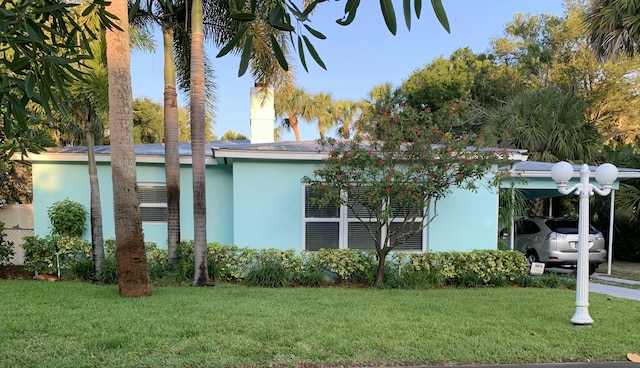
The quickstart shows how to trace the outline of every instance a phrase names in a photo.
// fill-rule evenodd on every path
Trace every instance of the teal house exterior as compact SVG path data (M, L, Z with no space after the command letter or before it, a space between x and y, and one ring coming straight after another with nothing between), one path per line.
M274 122L273 91L262 87L251 88L251 141L213 141L206 152L207 241L256 248L293 249L299 251L312 251L321 248L372 249L372 241L347 210L321 211L309 205L309 194L302 182L303 176L312 176L314 170L321 167L325 156L316 142L274 142L273 133ZM477 192L454 188L448 196L431 205L425 218L433 218L420 235L411 238L397 249L418 252L441 251L468 251L478 249L497 249L498 239L499 189L479 184ZM90 208L90 192L86 147L64 147L29 156L33 178L34 235L47 236L52 231L46 209L56 202L68 198ZM160 144L135 145L136 166L143 231L146 240L163 249L167 246L166 194L164 164L164 146ZM523 189L528 198L560 196L550 174L552 163L528 162L524 150L508 150L511 166L502 168L523 179L504 184L504 188ZM104 239L115 238L111 173L110 146L102 146L95 149L101 198ZM180 147L181 203L181 240L194 239L191 155L190 143L182 143ZM619 178L639 178L640 170L619 169ZM617 180L612 189L619 189Z
M321 167L324 156L315 142L287 142L253 143L249 141L220 141L211 143L206 159L207 211L207 241L256 248L294 249L299 251L326 248L368 248L367 241L357 231L357 222L347 217L318 217L308 209L308 198L301 178L313 175L313 170ZM435 218L414 241L403 249L409 251L467 251L475 249L495 249L497 245L498 223L498 189L480 185L476 192L455 188L450 194L428 209ZM34 220L34 233L41 237L50 234L50 224L46 209L57 201L68 198L90 208L90 195L86 147L65 147L30 156L33 176ZM162 144L135 145L137 164L137 179L145 240L156 243L159 248L166 248L167 235L164 160L164 148ZM104 239L115 237L110 157L110 146L96 147L96 156L103 214ZM193 231L191 154L188 142L180 145L181 165L181 239L193 239ZM512 151L513 160L526 160L521 151Z

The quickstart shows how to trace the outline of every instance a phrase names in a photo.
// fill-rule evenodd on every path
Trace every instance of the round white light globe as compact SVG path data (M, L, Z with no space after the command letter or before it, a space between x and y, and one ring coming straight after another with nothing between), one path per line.
M569 181L573 175L573 166L567 162L562 161L553 165L551 172L551 176L556 183L563 182L565 183Z
M616 179L618 175L618 171L617 167L610 163L606 163L601 165L597 168L595 173L595 177L598 182L603 185L611 185Z

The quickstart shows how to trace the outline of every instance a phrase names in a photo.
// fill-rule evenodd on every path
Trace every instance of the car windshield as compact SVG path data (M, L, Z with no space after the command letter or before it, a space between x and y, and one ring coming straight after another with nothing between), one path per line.
M556 219L552 220L547 220L545 223L552 231L563 234L578 234L578 220L572 219ZM592 226L590 226L589 233L592 234L596 234L599 232Z

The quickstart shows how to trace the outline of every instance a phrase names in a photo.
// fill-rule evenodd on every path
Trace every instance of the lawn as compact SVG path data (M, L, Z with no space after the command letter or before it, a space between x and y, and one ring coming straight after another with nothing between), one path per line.
M595 322L592 327L575 327L569 322L574 310L575 291L558 289L515 288L442 289L417 291L350 288L304 288L266 289L224 284L209 288L179 287L155 287L153 297L134 299L119 298L116 286L101 286L77 282L52 283L23 280L7 280L0 283L0 367L233 367L340 365L412 365L423 364L597 361L624 360L627 352L640 350L640 308L639 302L592 294L590 312Z
M635 262L613 261L611 269L611 276L614 277L631 280L640 281L640 264ZM599 266L598 272L604 275L608 274L607 273L607 266L606 262Z

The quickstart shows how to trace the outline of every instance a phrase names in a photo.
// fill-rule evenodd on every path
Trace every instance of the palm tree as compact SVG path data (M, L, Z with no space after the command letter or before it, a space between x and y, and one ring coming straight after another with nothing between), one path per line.
M324 139L327 132L335 125L334 110L334 104L332 96L330 93L318 93L311 96L311 99L308 112L309 116L315 118L317 122L319 135L321 139Z
M589 41L593 49L598 56L603 59L616 58L621 55L625 54L633 56L640 48L640 2L633 0L595 0L592 5L591 10L586 17L586 23L589 34Z
M564 92L560 88L552 86L533 90L527 90L509 99L505 105L498 109L489 112L485 121L485 127L483 133L499 145L518 148L527 149L530 159L537 161L550 162L565 161L589 162L595 159L601 146L601 138L594 124L586 120L585 107L577 96ZM538 216L542 215L544 203L540 198L532 201L531 213Z
M93 59L87 59L85 68L86 78L72 87L70 92L74 102L73 110L78 118L84 123L88 160L88 167L90 187L90 221L92 244L92 255L94 271L94 280L98 280L104 261L104 243L102 223L102 212L100 196L100 192L94 148L96 139L101 143L103 123L109 110L108 103L108 79L105 55L106 40L103 33L96 30L96 34L100 35L99 39L92 42ZM96 136L96 131L100 133Z
M355 131L362 132L362 125L365 124L374 119L375 115L383 111L390 111L398 105L402 101L401 94L401 90L395 89L390 82L388 82L374 86L368 93L368 97L358 102L357 105L361 112L355 123Z
M340 99L335 102L334 107L335 117L339 126L339 133L345 140L350 138L351 127L354 118L357 113L358 109L358 104L351 100L344 99Z
M134 297L151 295L142 228L136 182L135 157L133 147L132 116L132 95L130 69L129 32L127 3L123 1L115 1L108 4L106 10L118 18L113 21L120 29L111 28L106 31L108 77L109 85L109 117L111 136L111 151L112 177L114 192L114 205L115 231L117 247L116 253L119 290L121 296Z
M594 124L586 119L585 107L577 96L564 92L560 88L552 86L533 90L528 90L514 96L487 121L485 133L504 146L527 149L530 158L537 161L554 162L565 160L583 162L590 162L595 159L601 146L600 137Z
M283 126L292 129L294 133L296 141L300 141L300 137L298 125L298 118L304 116L310 103L310 97L304 89L298 88L292 85L288 85L276 91L274 95L275 99L274 102L275 112L277 116L283 117Z
M186 18L184 4L149 0L132 20L133 24L141 28L147 27L154 22L158 22L162 31L163 39L164 67L164 98L163 111L165 154L165 173L167 200L167 239L168 259L170 266L175 262L177 245L180 241L180 185L179 152L178 146L179 140L178 114L179 108L177 99L176 76L176 65L184 65L183 63L175 64L174 51L184 50L184 37L175 37L176 32L186 29L183 24Z
M205 106L206 102L205 93L205 70L203 36L203 13L202 0L193 0L191 11L191 33L190 94L191 141L192 157L193 195L195 265L194 286L207 286L209 282L207 263L206 224L206 194L205 171Z

